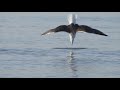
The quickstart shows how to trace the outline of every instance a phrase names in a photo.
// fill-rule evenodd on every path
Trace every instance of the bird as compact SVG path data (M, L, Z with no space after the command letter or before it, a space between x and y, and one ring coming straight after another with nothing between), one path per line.
M40 35L45 35L53 33L62 32L67 32L69 35L71 44L73 45L74 40L77 32L81 32L82 31L83 32L95 34L97 35L108 36L108 35L97 29L91 27L87 25L79 25L76 23L77 15L75 14L69 14L68 16L68 20L69 24L67 25L60 25L55 28L51 29L47 31Z

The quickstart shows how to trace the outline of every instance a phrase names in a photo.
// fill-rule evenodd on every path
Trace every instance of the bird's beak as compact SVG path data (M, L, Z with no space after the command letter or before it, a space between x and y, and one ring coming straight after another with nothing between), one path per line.
M71 33L69 35L71 44L73 45L74 40L75 36L75 34Z

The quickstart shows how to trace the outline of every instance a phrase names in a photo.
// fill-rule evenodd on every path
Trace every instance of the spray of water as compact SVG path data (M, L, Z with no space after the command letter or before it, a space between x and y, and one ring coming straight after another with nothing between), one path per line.
M76 24L77 15L75 14L69 14L68 16L68 20L69 24L74 23L72 24Z

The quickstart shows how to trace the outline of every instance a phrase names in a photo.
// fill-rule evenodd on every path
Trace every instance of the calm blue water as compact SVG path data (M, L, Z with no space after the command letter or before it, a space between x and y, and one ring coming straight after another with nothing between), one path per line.
M82 78L101 78L106 77L104 78L115 77L120 77L120 13L118 12L108 13L110 12L98 12L100 13L94 12L88 12L84 13L80 12L77 12L78 16L77 23L80 24L84 24L98 29L109 35L108 37L101 36L93 34L83 33L77 33L74 43L73 47L69 41L69 37L67 33L62 32L51 35L43 36L41 36L42 33L50 29L62 24L68 24L67 19L67 15L71 13L72 12L15 12L0 12L0 77L3 78L13 77L26 78Z

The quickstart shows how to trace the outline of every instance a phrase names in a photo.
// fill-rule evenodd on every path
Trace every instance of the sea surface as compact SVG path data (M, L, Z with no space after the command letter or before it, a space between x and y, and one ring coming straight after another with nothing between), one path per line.
M120 12L0 12L0 78L120 78ZM43 36L41 36L41 34L48 30L56 27L60 25L66 25L68 24L67 17L69 13L74 13L78 15L77 22L78 24L83 25L87 25L92 27L98 29L108 35L107 37L93 34L85 33L81 32L77 33L75 40L73 45L72 46L70 42L68 33L62 32L61 32L54 34Z

